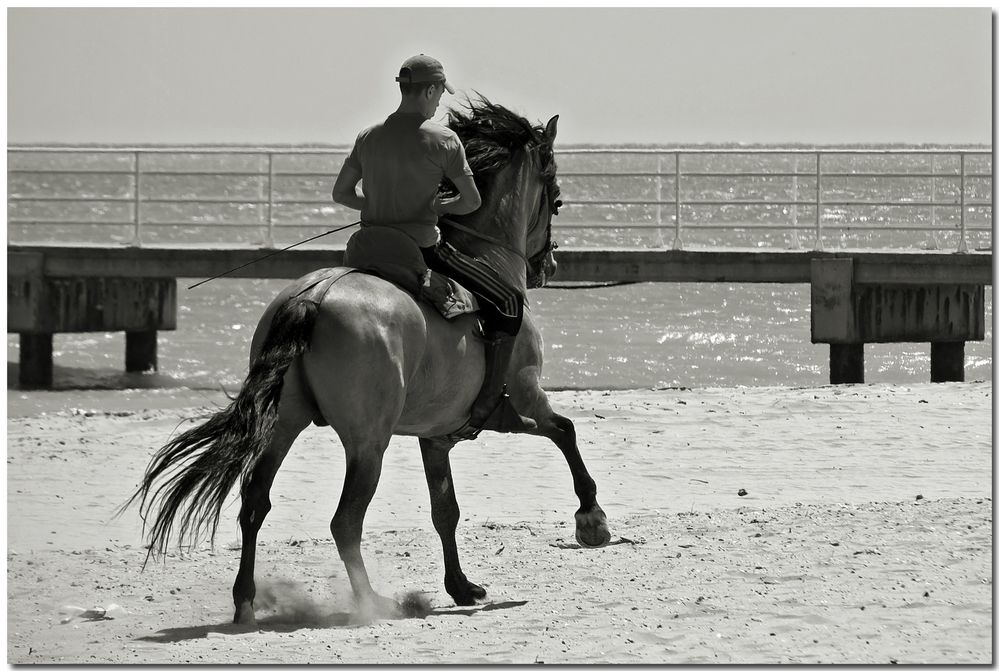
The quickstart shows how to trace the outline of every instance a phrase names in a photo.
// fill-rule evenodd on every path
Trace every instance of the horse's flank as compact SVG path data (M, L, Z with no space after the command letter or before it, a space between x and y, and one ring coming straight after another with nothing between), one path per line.
M483 350L472 315L444 321L432 306L415 302L409 294L379 278L357 273L341 277L323 296L309 350L297 364L312 395L331 399L314 404L315 419L349 433L356 424L362 427L385 421L386 404L397 404L392 434L431 437L451 433L467 419L468 410L482 383ZM526 408L542 400L533 393L542 364L541 336L527 312L515 355L517 369L531 371L527 379L517 385L516 375L509 381ZM251 348L251 366L257 356L274 314L283 301L297 294L314 275L309 275L284 290L259 319ZM353 382L362 381L365 388L383 379L375 404ZM347 417L335 409L343 405L352 408ZM381 419L369 417L373 408ZM403 393L395 397L396 387Z

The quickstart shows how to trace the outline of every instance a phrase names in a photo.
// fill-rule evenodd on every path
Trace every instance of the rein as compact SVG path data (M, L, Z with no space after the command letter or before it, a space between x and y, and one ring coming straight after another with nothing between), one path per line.
M485 241L503 248L514 253L529 264L530 262L527 256L522 252L511 245L499 239L476 230L445 217L440 217L439 222Z

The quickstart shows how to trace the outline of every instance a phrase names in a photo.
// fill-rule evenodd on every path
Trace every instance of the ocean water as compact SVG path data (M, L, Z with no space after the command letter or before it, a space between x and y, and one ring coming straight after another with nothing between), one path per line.
M580 288L557 285L529 292L530 308L546 339L545 385L549 388L619 388L820 385L828 383L828 346L810 344L809 285L665 283ZM188 154L143 156L142 244L200 241L260 245L271 239L280 247L352 221L355 214L329 203L328 192L343 153L273 156L271 166L258 154ZM158 374L123 374L124 335L120 333L57 334L54 339L56 388L187 387L201 389L234 388L243 379L251 333L263 308L286 283L282 280L216 280L191 291L185 288L199 278L179 279L178 331L160 333ZM919 155L890 156L824 156L822 194L823 202L853 202L824 209L822 241L825 248L955 249L958 241L960 172L954 158ZM685 248L811 248L815 246L815 176L794 174L814 168L814 156L773 154L683 156L681 190L682 240ZM85 157L58 153L42 156L14 151L8 156L8 239L19 242L130 242L134 236L134 155L124 152ZM565 206L555 221L554 238L564 246L663 248L674 242L675 205L669 202L675 192L675 166L654 153L557 154ZM871 382L908 383L929 380L929 344L866 345L866 379ZM969 247L992 249L991 156L968 158L967 226ZM966 379L985 380L992 377L992 327L983 341L966 344ZM17 335L8 335L8 387L16 383ZM986 288L986 322L992 324L992 287ZM264 179L269 171L276 187L269 203ZM323 244L343 244L349 231L323 240ZM902 229L934 225L933 232ZM94 223L83 225L65 223L80 218ZM920 204L932 199L941 205L931 208ZM88 200L42 200L85 196ZM628 202L586 204L611 199Z
M758 284L645 283L589 289L542 289L529 291L530 309L542 331L545 343L544 385L548 388L595 388L599 389L789 385L810 386L828 384L828 345L811 344L808 285ZM286 283L282 280L247 280L219 279L188 292L192 280L179 280L178 330L159 333L159 373L138 376L123 374L124 337L122 333L55 334L54 344L56 388L185 387L202 389L237 388L246 372L249 344L257 319L267 304ZM865 347L867 382L911 383L929 380L929 344L870 344ZM992 379L992 328L987 328L985 341L966 343L966 380ZM8 384L17 378L11 365L18 357L17 337L8 335ZM986 320L992 324L992 287L986 289Z

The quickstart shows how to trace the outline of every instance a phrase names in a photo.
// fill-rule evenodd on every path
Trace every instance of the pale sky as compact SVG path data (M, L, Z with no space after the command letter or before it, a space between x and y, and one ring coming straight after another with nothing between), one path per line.
M400 96L394 78L404 58L422 52L440 59L459 94L478 91L538 122L560 113L559 143L897 143L992 143L992 8L694 8L330 8L7 9L7 140L12 143L351 143L359 130L393 112Z

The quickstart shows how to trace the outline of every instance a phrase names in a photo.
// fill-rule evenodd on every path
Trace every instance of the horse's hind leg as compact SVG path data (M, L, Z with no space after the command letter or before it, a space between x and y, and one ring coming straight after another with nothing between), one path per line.
M376 594L371 586L360 548L364 516L377 487L381 471L384 452L388 445L389 435L382 438L368 438L343 441L347 456L343 489L340 501L330 526L340 557L344 563L359 610L363 618L395 617L400 614L399 604L393 600Z
M610 541L610 534L605 513L596 501L596 485L586 468L578 449L575 430L572 421L560 415L553 413L544 421L539 423L539 428L537 432L553 441L566 458L573 479L574 489L581 506L575 514L576 528L576 538L580 545L587 547L601 547Z
M453 482L449 460L449 451L453 446L453 442L420 438L420 444L426 477L430 493L432 517L433 522L442 542L445 567L444 586L457 605L473 605L476 600L485 598L486 592L483 588L470 582L461 570L456 542L455 534L460 514L454 491Z
M239 516L242 540L240 565L232 590L235 609L234 622L238 624L255 625L253 602L256 592L254 578L255 552L257 541L257 535L265 517L271 508L269 492L275 476L294 441L318 413L312 400L302 388L297 365L293 365L286 374L283 392L273 435L268 446L258 459L241 493L242 504Z

